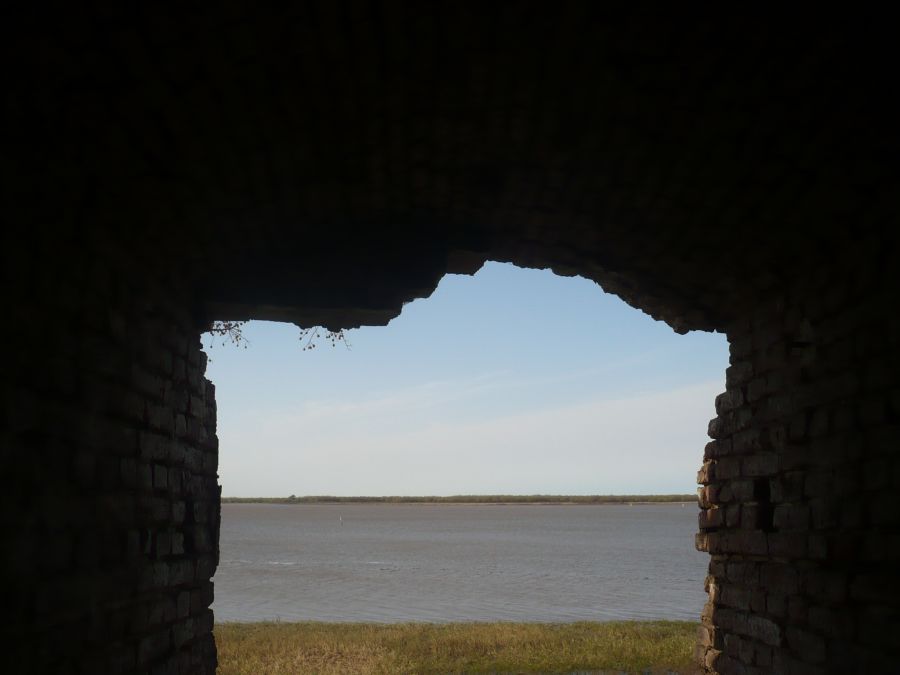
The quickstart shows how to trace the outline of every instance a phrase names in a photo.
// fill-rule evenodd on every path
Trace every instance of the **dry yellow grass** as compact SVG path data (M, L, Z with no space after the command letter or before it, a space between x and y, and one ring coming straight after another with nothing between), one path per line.
M601 671L620 672L693 673L692 654L697 625L691 622L648 622L575 623L563 624L484 623L434 624L394 624L272 623L220 624L214 627L219 656L219 672L225 675L300 674L332 675L458 673L563 673Z

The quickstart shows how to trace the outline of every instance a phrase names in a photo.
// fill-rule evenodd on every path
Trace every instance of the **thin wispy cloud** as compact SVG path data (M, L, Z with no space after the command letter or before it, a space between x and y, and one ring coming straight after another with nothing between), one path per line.
M292 425L331 420L345 421L349 417L357 418L397 412L401 410L405 412L433 408L509 387L514 385L506 372L500 371L471 377L453 380L447 379L421 383L402 388L377 390L362 396L349 391L345 397L339 398L312 399L298 404L245 410L240 412L242 420L265 420L267 426Z
M252 469L277 483L275 494L337 493L341 494L497 492L680 492L693 490L692 480L705 439L706 422L714 415L713 401L722 384L714 381L671 390L619 398L596 399L523 413L492 416L486 419L444 421L436 412L450 400L458 400L487 383L445 382L394 392L387 397L340 404L305 406L295 414L283 412L264 414L231 435L230 464L241 464L240 456L253 457ZM277 477L266 475L264 463L269 462ZM248 468L235 467L246 482Z

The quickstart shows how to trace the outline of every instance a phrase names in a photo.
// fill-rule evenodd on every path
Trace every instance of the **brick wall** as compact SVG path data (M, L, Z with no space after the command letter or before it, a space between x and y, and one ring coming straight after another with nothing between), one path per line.
M185 296L172 284L151 290L148 269L133 262L112 264L122 256L75 250L71 261L44 267L46 286L32 285L9 315L11 346L4 369L5 424L2 430L4 545L4 610L15 621L9 633L11 648L4 656L7 672L102 673L128 672L159 673L214 672L215 652L212 636L212 576L218 560L219 499L214 388L204 377L206 361L193 320L177 303ZM30 261L24 256L15 272L27 275ZM130 265L144 273L140 278L130 273Z
M895 640L900 624L894 583L900 554L900 513L896 501L900 483L900 464L895 453L900 437L896 422L900 409L900 392L894 378L900 323L883 312L887 299L876 280L842 278L832 271L807 280L781 299L764 304L746 318L729 325L730 359L725 392L716 399L717 417L709 423L709 441L699 475L701 508L697 547L712 554L706 585L710 597L704 610L697 651L698 660L708 671L751 673L891 672L896 666Z

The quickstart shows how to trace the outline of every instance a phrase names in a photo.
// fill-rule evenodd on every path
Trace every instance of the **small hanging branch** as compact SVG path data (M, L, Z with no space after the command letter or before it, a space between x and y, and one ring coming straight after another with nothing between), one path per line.
M302 352L314 349L323 340L334 348L339 343L343 344L346 349L352 349L349 340L343 328L337 331L316 327L300 329L299 339L302 344ZM210 349L214 346L215 340L221 338L223 346L230 343L237 347L247 348L249 341L243 334L242 330L247 321L213 321L207 331L211 335Z
M346 334L343 329L335 331L318 327L300 329L300 335L298 339L303 343L302 351L314 349L317 345L318 340L323 339L328 342L334 348L339 342L343 344L346 349L352 349ZM325 331L323 336L322 331Z
M208 330L211 336L210 348L213 347L215 339L221 337L223 346L229 341L234 345L238 347L242 347L246 349L249 341L242 333L243 326L248 322L245 321L213 321Z

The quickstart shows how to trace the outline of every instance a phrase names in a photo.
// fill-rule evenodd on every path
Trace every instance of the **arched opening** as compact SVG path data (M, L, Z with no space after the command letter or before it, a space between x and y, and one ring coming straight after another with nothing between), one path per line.
M288 324L245 325L246 351L213 343L207 375L217 384L220 476L224 497L286 497L290 495L634 495L692 493L713 400L722 389L728 349L721 334L679 334L605 293L593 282L490 262L474 276L447 275L429 298L412 302L387 326L348 332L353 350L325 346L303 354L297 328ZM363 621L555 621L643 619L699 620L707 561L694 547L697 501L672 505L436 508L418 506L223 504L215 609L217 621L300 620Z

